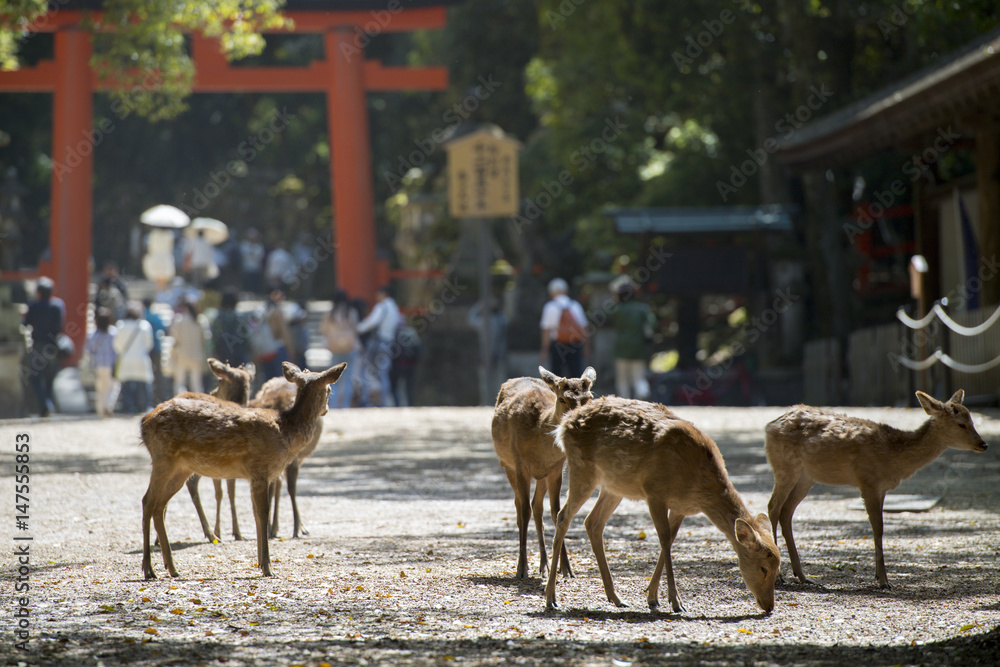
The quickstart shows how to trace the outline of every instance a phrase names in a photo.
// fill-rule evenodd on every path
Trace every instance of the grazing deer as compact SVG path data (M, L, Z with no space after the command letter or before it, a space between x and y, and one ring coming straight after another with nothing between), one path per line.
M979 452L985 451L988 447L975 429L968 409L962 405L965 390L958 390L945 404L920 391L916 392L917 399L930 418L914 431L903 431L886 425L802 405L798 405L765 426L765 454L774 472L775 484L767 509L776 541L779 522L784 535L793 572L801 582L808 583L801 566L792 535L792 516L797 506L816 482L831 485L850 485L859 488L873 532L876 558L876 577L881 588L891 588L887 578L883 554L883 504L886 493L936 459L948 447Z
M559 511L559 499L565 455L554 443L554 430L566 412L592 399L591 387L596 378L596 371L589 366L579 379L558 377L540 366L539 370L542 380L526 377L511 379L505 382L499 391L492 423L492 435L496 453L514 491L519 540L519 552L516 578L527 578L527 536L530 510L533 515L539 542L541 576L545 577L548 564L544 541L543 514L544 497L547 489L554 521ZM561 572L567 576L573 576L564 545L560 555ZM531 479L537 480L534 495L529 504Z
M670 549L685 516L702 513L727 537L736 553L742 577L761 608L770 614L774 606L774 583L779 570L779 553L765 515L751 516L730 480L718 446L697 428L659 404L610 396L595 400L566 414L557 430L556 441L567 456L569 489L566 503L558 516L553 551L561 547L572 520L598 485L601 492L585 523L609 602L619 607L627 606L616 596L604 549L603 534L605 524L624 497L646 501L662 548L647 591L647 602L652 610L658 607L659 580L665 566L669 599L673 612L684 611L674 580ZM550 571L545 593L547 608L557 608L555 570Z
M268 487L312 439L318 417L326 412L330 385L337 381L347 365L342 363L321 373L303 372L293 364L285 362L282 367L285 377L299 387L295 401L289 410L280 411L258 408L242 408L234 404L206 398L175 398L160 404L140 421L142 440L151 455L152 467L149 486L143 498L143 571L146 579L156 578L152 567L149 542L151 518L160 543L165 567L171 576L178 577L164 523L166 504L192 473L218 478L243 478L249 480L257 535L258 563L265 576L271 576L268 542Z
M323 423L322 417L318 417L316 430L311 440L299 454L284 470L293 513L293 538L297 538L299 534L308 535L309 531L303 525L297 503L297 481L299 470L304 460L314 452L322 435ZM250 403L250 407L261 407L279 410L286 410L294 403L297 387L283 378L272 378L264 384ZM269 538L277 537L279 525L279 510L281 485L281 475L274 480L268 494L273 503L273 513L269 528Z
M210 396L220 400L229 401L246 408L248 404L251 387L255 374L255 368L252 363L236 368L210 357L207 363L219 382L218 386L208 395L194 392L185 392L174 398L203 398ZM187 481L187 486L207 540L214 543L220 540L221 507L222 501L222 479L213 479L216 500L215 529L211 530L200 500L198 486L201 476L194 473ZM234 540L242 540L238 525L235 501L235 480L228 480L228 487L231 510Z

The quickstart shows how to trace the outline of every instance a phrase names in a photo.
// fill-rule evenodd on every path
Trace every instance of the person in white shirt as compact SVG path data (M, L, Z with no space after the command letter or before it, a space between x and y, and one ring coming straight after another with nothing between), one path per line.
M400 317L398 306L390 295L388 287L380 287L375 294L376 302L369 315L358 324L357 331L362 334L372 332L365 347L364 356L364 366L361 378L361 398L363 407L371 405L370 388L370 378L379 377L381 406L387 407L392 405L392 389L390 375L393 358L393 344Z
M543 308L540 324L541 336L540 363L548 363L547 369L561 377L580 377L583 371L586 338L584 334L587 321L583 308L579 303L568 296L568 283L561 278L555 278L547 285L550 299ZM563 317L564 312L568 312L567 318Z

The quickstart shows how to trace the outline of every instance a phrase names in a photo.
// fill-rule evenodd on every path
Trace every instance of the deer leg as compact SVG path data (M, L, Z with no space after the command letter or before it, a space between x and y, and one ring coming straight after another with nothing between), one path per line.
M539 544L540 558L540 576L544 579L547 574L548 562L544 539L543 517L544 503L544 498L547 487L546 480L536 480L531 505L532 515L536 529Z
M222 479L213 479L213 483L216 502L215 525L214 533L221 540L221 508L223 497Z
M510 483L514 491L518 531L519 547L518 563L515 576L522 579L527 577L527 534L529 521L530 501L529 495L530 489L530 479L519 470L509 470L505 469Z
M628 607L616 595L604 548L603 533L607 521L620 503L623 497L602 489L597 501L593 508L586 518L585 525L592 546L608 599L611 603L620 608Z
M548 492L553 522L557 518L560 506L560 493L563 473L562 464L557 469L550 473L546 480L546 484ZM560 562L560 571L564 576L572 578L573 576L564 542L559 556Z
M776 544L778 540L777 533L781 513L789 495L796 485L798 478L798 471L794 471L790 474L774 469L775 481L772 493L768 503L768 515L772 528L772 536ZM779 567L779 572L776 581L783 584L784 580ZM791 533L783 529L783 533L787 540Z
M681 612L686 611L681 603L675 582L670 549L675 535L684 516L677 517L675 527L666 504L657 500L650 498L647 503L660 543L661 549L654 575L651 579L647 594L647 600L651 609L658 607L658 589L661 570L665 567L668 586L668 599L674 612Z
M270 486L265 479L256 478L251 481L251 493L253 509L257 533L257 541L258 563L262 570L264 576L273 576L270 565L268 542L268 517L269 501L268 494Z
M794 541L792 529L792 517L797 506L807 494L814 484L813 479L803 475L798 481L786 500L781 510L779 518L783 535L784 535L789 557L793 572L802 583L812 583L804 574Z
M244 540L239 529L238 519L235 498L236 479L227 479L227 491L229 498L231 508L231 512L233 531L233 536L235 540L240 541Z
M286 468L287 488L293 512L293 538L298 538L300 533L308 536L309 532L302 523L301 516L297 504L297 480L300 467L299 461L295 460Z
M273 516L270 522L268 538L276 538L278 533L279 521L278 515L280 499L280 493L282 485L281 477L280 475L270 483L268 488L269 502L269 507L273 502Z
M200 480L200 475L192 474L187 481L187 486L203 529L203 533L208 541L213 543L219 541L217 536L210 527L201 502L198 488L198 484Z
M876 561L876 577L881 588L886 589L892 588L888 581L884 560L883 547L883 506L885 493L870 489L862 489L862 496L873 532Z
M663 570L669 561L672 567L668 570L668 599L671 603L673 611L677 612L686 611L681 603L676 591L676 586L672 583L673 577L672 562L667 560L671 555L662 548L662 534L657 527L658 536L661 540L661 548L657 564L647 592L647 600L650 608L655 609L659 607L658 594L659 583ZM685 516L673 511L668 511L668 517L670 529L669 536L671 545L673 544ZM672 596L670 590L674 592Z
M158 471L154 469L148 489L143 499L143 522L144 544L143 567L145 579L155 578L151 564L151 557L149 547L149 521L151 517L160 545L164 564L170 576L175 577L179 576L173 562L171 550L164 523L164 518L167 502L182 487L189 476L189 472L174 473L173 477L168 477L170 471Z
M552 547L552 554L560 553L564 546L565 536L573 519L580 509L589 498L597 485L599 477L595 467L587 465L581 462L575 466L570 465L569 490L566 503L559 512L556 521L555 535ZM557 568L552 567L549 571L545 592L547 609L557 609L556 594L556 580Z

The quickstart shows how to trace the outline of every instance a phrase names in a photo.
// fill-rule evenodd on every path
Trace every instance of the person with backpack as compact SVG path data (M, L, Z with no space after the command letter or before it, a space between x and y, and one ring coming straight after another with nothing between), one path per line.
M580 377L583 372L586 340L585 329L587 321L583 308L579 303L568 296L568 283L560 277L549 281L548 288L550 299L543 308L540 324L541 336L540 363L548 363L547 369L559 377Z

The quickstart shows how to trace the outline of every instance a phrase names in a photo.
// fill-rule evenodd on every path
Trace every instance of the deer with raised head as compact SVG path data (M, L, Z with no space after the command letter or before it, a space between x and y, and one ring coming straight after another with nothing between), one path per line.
M682 420L663 405L613 396L596 399L566 414L557 430L556 443L566 452L569 488L566 503L558 515L553 551L561 548L572 519L599 485L601 494L584 522L609 601L620 608L626 606L616 595L604 549L603 533L607 520L625 497L646 502L662 548L647 591L647 603L652 610L659 606L658 593L661 572L666 569L669 601L674 612L684 611L674 578L670 550L685 516L702 513L727 537L736 553L742 577L761 608L769 614L774 606L774 587L779 568L779 553L765 515L751 516L728 476L718 445L688 421ZM556 609L556 578L550 570L545 593L547 608Z
M797 506L815 483L859 487L873 532L877 580L881 588L889 588L883 553L883 504L886 493L936 459L948 448L984 452L988 447L973 425L969 410L962 405L965 390L959 390L946 402L939 401L921 391L916 392L917 399L930 418L914 431L903 431L887 425L802 405L795 406L788 412L769 423L765 428L765 453L774 473L775 485L767 507L775 541L779 522L784 536L793 572L801 582L808 583L799 559L792 534L792 516Z
M293 538L297 538L299 534L308 535L309 533L302 522L297 503L297 482L299 470L304 460L314 452L322 434L323 420L320 416L317 420L317 427L311 440L285 469L285 475L293 513ZM294 402L297 391L296 385L282 378L272 378L264 384L249 404L252 407L261 407L279 410L288 409ZM280 474L272 484L269 493L273 507L273 512L269 528L269 538L277 537L279 526L279 510L281 486L282 486Z
M143 498L143 571L146 579L155 579L150 552L150 522L151 518L160 543L165 567L171 576L178 576L165 529L164 516L167 503L193 473L216 478L241 478L249 480L257 535L258 564L265 576L272 576L268 544L268 487L312 439L318 418L326 412L330 385L337 381L346 367L345 362L319 373L304 371L286 361L283 365L284 377L298 386L295 402L288 410L280 411L261 408L243 408L234 404L206 398L175 398L162 403L141 420L142 441L151 455L152 465L149 486Z
M596 378L596 371L589 366L580 378L561 378L540 366L538 370L542 379L526 377L510 379L503 384L498 395L492 423L492 434L495 450L514 492L519 541L519 552L516 577L527 578L527 537L530 511L533 515L539 543L541 576L545 577L548 564L544 541L543 514L544 495L548 491L553 519L558 515L565 453L554 444L554 430L566 412L592 399L591 387ZM573 576L564 545L559 554L561 571L565 576ZM536 480L534 496L529 500L532 479Z
M229 401L243 407L248 405L252 383L255 375L255 368L252 363L237 367L233 367L213 358L208 358L208 365L218 380L218 386L208 395L195 392L184 392L174 398L198 398L213 397L218 400ZM221 507L223 493L221 479L213 479L216 503L215 528L211 529L201 503L198 486L201 476L195 473L187 480L187 486L207 540L214 543L220 540ZM242 540L238 525L235 501L235 480L230 479L228 485L234 539Z

